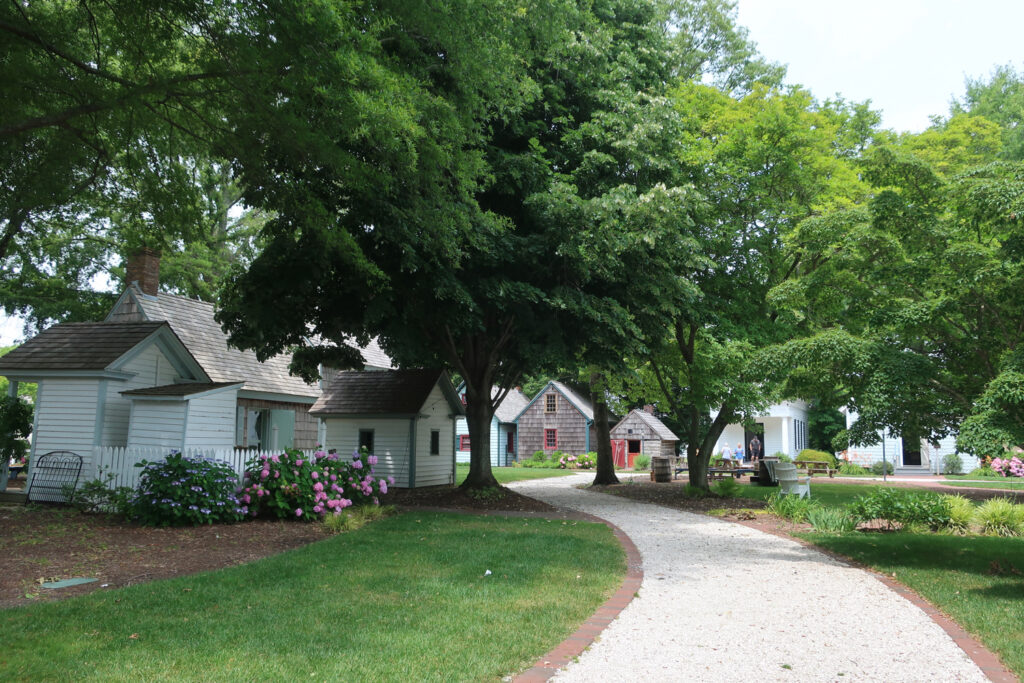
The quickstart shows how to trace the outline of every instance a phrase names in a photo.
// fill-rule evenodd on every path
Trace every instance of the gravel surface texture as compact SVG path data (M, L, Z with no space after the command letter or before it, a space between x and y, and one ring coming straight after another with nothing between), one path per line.
M794 542L722 520L574 488L578 484L592 482L593 474L513 483L511 488L556 506L584 511L616 524L634 541L643 558L644 580L638 595L584 654L554 677L558 681L887 681L987 681L983 673L936 623L920 610L867 573Z

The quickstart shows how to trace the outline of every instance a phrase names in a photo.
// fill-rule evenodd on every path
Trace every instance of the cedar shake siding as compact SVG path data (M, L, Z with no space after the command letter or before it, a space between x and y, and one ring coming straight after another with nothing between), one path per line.
M678 439L657 417L650 413L639 410L633 410L621 421L611 429L610 435L613 440L640 441L639 450L632 450L628 452L643 454L650 457L670 457L675 456Z
M554 449L545 449L545 430L557 429L557 449L567 454L577 455L596 449L596 430L589 419L571 402L550 383L518 418L518 451L520 459L528 459L535 451L542 450L549 453ZM554 412L547 411L550 395L554 395Z

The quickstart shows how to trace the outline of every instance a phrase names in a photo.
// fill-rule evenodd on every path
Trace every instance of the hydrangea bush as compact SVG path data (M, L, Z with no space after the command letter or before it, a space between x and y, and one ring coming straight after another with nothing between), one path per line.
M135 492L128 502L128 515L143 524L154 526L177 526L235 522L244 518L248 511L245 505L241 504L235 494L238 484L236 474L229 463L212 459L186 456L176 452L169 455L160 463L143 461L135 465L144 468Z
M373 471L378 459L364 450L354 452L350 458L319 451L308 457L297 449L286 449L283 454L257 457L248 462L246 468L246 486L240 491L240 501L246 505L253 516L265 511L280 518L311 518L340 513L344 508L355 505L379 504L379 496L387 493L389 485L395 484L393 477L377 478Z
M1002 476L1007 477L1024 477L1024 463L1017 456L1008 459L994 458L991 462L990 466L993 471L998 473Z

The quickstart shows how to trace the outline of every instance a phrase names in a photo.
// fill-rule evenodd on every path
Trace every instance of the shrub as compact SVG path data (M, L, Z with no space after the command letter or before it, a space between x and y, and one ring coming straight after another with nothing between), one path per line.
M579 469L592 469L596 467L597 461L597 454L594 452L590 452L585 454L582 454L576 457L576 467Z
M845 533L855 531L858 521L843 508L837 508L818 506L811 506L807 512L807 518L816 531L827 533Z
M543 462L547 460L547 456L543 450L536 450L530 458L531 461L536 462Z
M84 483L76 489L68 488L64 495L72 507L85 514L96 514L103 513L129 516L134 489L126 486L112 486L116 474L108 472L104 475L104 468L100 467L100 476Z
M706 498L709 494L708 490L688 483L685 486L684 491L684 495L686 498L701 499Z
M729 477L720 481L714 488L714 492L720 497L728 499L736 497L739 493L741 487L733 477Z
M869 473L868 469L856 464L847 462L842 462L839 467L839 473L846 475L860 475Z
M947 528L951 531L959 533L966 533L970 531L972 523L976 514L976 508L972 501L960 495L944 495L950 518Z
M811 449L804 449L799 452L796 459L802 461L822 462L827 464L830 466L834 466L836 461L835 456L827 452Z
M128 503L129 516L145 525L160 526L173 526L236 522L246 517L247 509L236 497L237 479L232 467L226 462L197 457L189 457L173 452L162 461L151 463L143 461L136 465L143 468L135 494Z
M894 467L892 462L887 461L885 462L879 461L871 464L871 472L877 475L883 475L883 467L886 474L891 475L894 471Z
M977 508L976 514L983 533L987 535L1002 536L1017 536L1021 534L1024 527L1024 506L1016 505L1006 498L994 498L985 502Z
M967 476L974 478L992 478L1001 477L1002 475L988 467L983 466L970 471Z
M943 472L947 474L960 474L963 469L963 461L959 454L955 453L951 453L944 456L943 461Z
M798 523L803 522L807 520L808 514L813 505L809 498L804 498L794 495L784 495L777 493L771 496L768 500L768 510L776 515Z
M378 459L364 449L353 453L351 459L318 451L308 458L298 449L286 449L283 454L254 458L246 464L247 485L241 492L241 501L249 506L252 516L264 511L281 518L311 518L332 513L336 515L350 505L379 504L378 496L387 493L388 485L393 485L393 478L377 479L374 475L374 466Z
M1024 477L1024 463L1017 456L1010 459L1004 459L996 458L991 461L991 470L1004 477Z
M633 463L635 470L645 470L649 469L651 462L651 457L644 454L635 456Z
M793 463L793 458L787 454L780 451L775 453L773 457L777 458L780 462Z
M337 515L328 515L322 520L326 530L334 534L342 533L356 530L368 523L396 513L395 506L362 506L355 508L350 508Z
M920 525L935 529L948 526L950 522L950 513L945 497L934 493L887 488L877 488L867 495L857 498L850 506L850 513L862 521L878 519L886 520L890 527L897 523L903 526Z
M557 463L558 468L563 469L571 469L577 467L577 460L576 456L568 455L570 456L562 456L558 458Z

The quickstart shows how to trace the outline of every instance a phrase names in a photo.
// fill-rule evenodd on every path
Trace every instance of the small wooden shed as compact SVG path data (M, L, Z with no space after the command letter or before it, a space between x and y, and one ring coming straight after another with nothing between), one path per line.
M610 436L613 441L625 441L625 461L616 464L623 467L633 467L633 461L637 455L643 454L649 457L671 457L676 455L676 450L679 439L649 410L634 409L616 425L611 429Z

